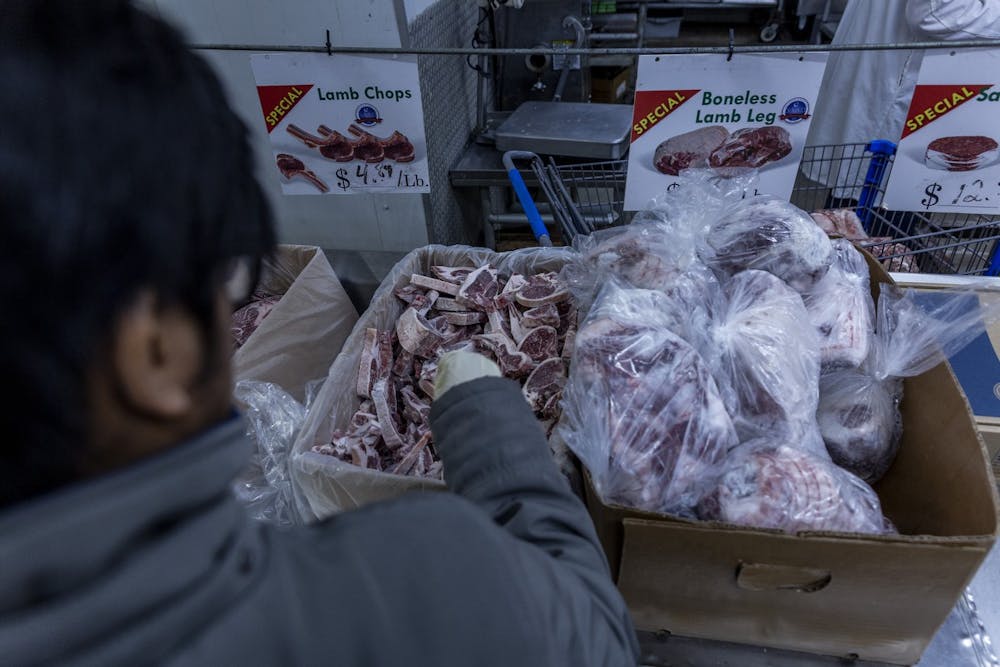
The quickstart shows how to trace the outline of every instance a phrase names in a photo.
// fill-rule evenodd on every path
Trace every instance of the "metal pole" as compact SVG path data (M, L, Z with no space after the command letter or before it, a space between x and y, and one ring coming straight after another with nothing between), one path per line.
M487 56L570 55L592 56L621 55L730 54L730 46L651 47L553 48L541 47L519 48L430 47L418 48L330 46L329 54L410 55L481 55ZM990 40L970 40L954 42L928 42L861 44L836 44L816 45L806 44L784 45L754 45L732 46L733 54L752 54L871 51L896 50L927 50L977 48L1000 48L1000 39ZM199 50L270 52L326 53L328 49L326 45L307 46L263 44L219 44L191 44L189 48Z

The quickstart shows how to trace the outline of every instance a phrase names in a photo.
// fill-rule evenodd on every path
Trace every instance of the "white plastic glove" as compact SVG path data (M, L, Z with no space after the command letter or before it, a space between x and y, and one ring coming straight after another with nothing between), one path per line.
M501 377L501 373L497 365L491 360L481 354L461 350L446 353L439 358L437 371L434 383L435 399L439 399L451 388L463 383L483 377Z

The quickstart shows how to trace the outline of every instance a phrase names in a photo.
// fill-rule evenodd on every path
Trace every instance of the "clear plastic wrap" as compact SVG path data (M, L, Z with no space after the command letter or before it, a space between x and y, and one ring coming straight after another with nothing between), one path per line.
M704 262L723 275L730 276L747 269L758 269L773 273L799 292L808 290L825 275L832 261L832 247L826 235L808 214L787 202L772 196L765 195L745 199L726 208L709 230L706 242L700 250Z
M432 245L411 251L391 269L373 296L369 307L355 326L343 347L343 351L334 361L307 415L306 420L293 446L291 467L298 510L307 520L314 520L380 500L394 498L412 490L443 490L445 485L439 480L400 475L358 467L334 457L312 451L314 446L328 443L333 431L347 427L363 400L353 388L357 386L358 372L367 328L391 331L408 305L394 294L409 283L413 274L432 275L431 266L477 267L489 264L502 274L520 273L526 275L561 270L575 253L566 248L531 248L505 253L497 253L484 248Z
M736 433L708 368L694 348L670 330L672 301L659 291L628 288L613 280L606 284L578 333L568 382L564 392L564 413L557 433L587 466L598 492L608 502L647 510L684 515L690 513L706 482L710 481L728 450L737 444Z
M870 483L875 483L887 472L898 450L902 433L899 408L903 395L902 378L917 376L929 370L966 345L984 331L985 323L996 321L1000 312L998 305L983 309L974 292L946 290L917 296L915 292L883 284L876 310L876 330L869 359L860 369L840 369L823 374L817 418L826 447L835 462Z
M242 501L253 518L281 526L295 525L299 523L296 511L288 465L289 456L296 433L305 421L306 408L281 388L271 383L245 380L236 383L234 396L246 408L244 413L248 423L248 434L256 446L248 467L233 485L234 494Z
M737 274L724 285L724 293L713 308L712 323L709 340L703 351L713 372L741 441L762 437L769 437L824 453L815 418L819 392L820 361L818 335L808 323L808 316L802 298L779 278L768 272L749 270Z
M637 213L630 225L598 231L590 235L575 237L573 246L579 253L578 257L566 266L562 275L583 312L587 312L597 293L608 278L617 278L634 287L660 290L669 294L681 276L690 272L699 273L705 271L697 256L697 247L724 210L742 199L757 183L757 173L753 170L732 170L732 175L724 176L713 170L691 169L683 171L677 188L659 195L650 201L646 209Z
M874 303L871 296L869 268L863 255L855 249L851 242L844 239L832 240L834 256L832 265L827 273L815 286L803 294L803 300L809 313L809 317L820 338L820 357L824 371L840 367L860 367L868 357L874 334Z
M855 476L825 459L804 450L766 438L746 442L735 449L727 458L722 473L698 504L699 518L755 527L775 529L793 533L800 531L829 531L883 534L895 531L883 515L878 497L871 487Z

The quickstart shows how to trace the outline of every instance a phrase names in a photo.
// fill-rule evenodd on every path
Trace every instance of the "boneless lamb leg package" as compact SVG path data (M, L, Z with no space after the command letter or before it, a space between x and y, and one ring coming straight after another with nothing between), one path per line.
M943 362L920 376L906 378L902 406L903 440L893 465L875 487L885 513L899 533L882 535L821 532L790 533L678 518L604 503L588 475L586 488L587 502L615 577L638 629L817 653L909 665L917 661L992 547L998 531L997 496L986 453L967 400L948 364ZM871 273L873 298L878 298L879 285L893 282L877 261L866 255Z

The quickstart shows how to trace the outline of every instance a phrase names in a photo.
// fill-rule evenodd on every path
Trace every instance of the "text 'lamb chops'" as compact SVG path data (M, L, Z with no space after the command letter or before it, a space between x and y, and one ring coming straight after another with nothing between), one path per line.
M329 188L322 180L318 178L314 172L306 168L304 163L293 155L282 153L276 156L276 163L283 176L288 179L298 176L307 180L323 193L329 192Z
M355 158L355 144L349 139L336 131L322 137L311 134L293 124L288 126L287 131L309 147L318 149L321 155L329 159L339 162L349 162Z
M394 131L388 138L383 138L377 137L356 125L353 124L348 128L350 133L360 138L368 139L369 138L377 142L383 150L385 157L400 163L404 163L413 161L415 157L415 149L411 141L404 135L398 131Z
M521 382L524 396L549 434L561 415L561 399L576 327L576 310L555 273L504 275L489 265L477 267L430 266L430 275L413 274L407 283L396 288L393 293L406 306L394 324L382 330L366 329L355 390L362 402L347 426L333 431L330 442L313 449L365 468L397 474L426 477L440 477L442 469L433 446L429 417L438 362L442 354L456 350L477 351L493 358L506 376Z
M368 163L378 163L383 161L386 156L383 147L373 135L368 134L361 136L356 140L350 142L353 149L353 155L355 159L363 160ZM344 137L340 133L324 125L320 125L316 130L322 135L326 137Z

